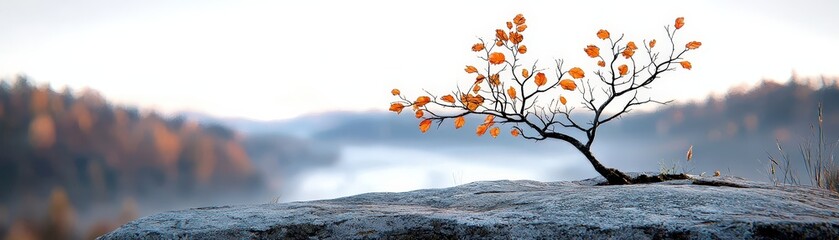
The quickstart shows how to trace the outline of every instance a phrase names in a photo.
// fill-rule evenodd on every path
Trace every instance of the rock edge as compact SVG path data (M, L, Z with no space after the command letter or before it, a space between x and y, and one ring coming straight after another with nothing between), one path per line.
M336 199L273 204L209 207L159 213L130 222L97 239L376 239L601 239L605 238L628 239L794 239L835 239L839 237L839 195L822 189L800 186L777 186L730 177L706 177L690 176L694 179L619 186L595 186L606 180L599 178L568 182L507 181L509 180L476 182L449 188L420 190L396 193L369 193Z

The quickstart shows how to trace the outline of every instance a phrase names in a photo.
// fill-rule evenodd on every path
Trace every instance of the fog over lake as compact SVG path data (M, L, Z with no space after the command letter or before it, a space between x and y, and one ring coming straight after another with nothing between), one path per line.
M596 172L574 152L559 153L551 155L542 152L530 153L515 150L494 152L466 151L462 148L452 147L426 149L380 145L368 145L364 146L345 146L341 148L339 160L333 165L306 170L300 174L298 178L291 180L295 182L287 195L281 196L280 201L297 201L334 198L370 192L397 192L431 188L443 188L476 181L495 180L526 180L549 181L573 180L597 176Z

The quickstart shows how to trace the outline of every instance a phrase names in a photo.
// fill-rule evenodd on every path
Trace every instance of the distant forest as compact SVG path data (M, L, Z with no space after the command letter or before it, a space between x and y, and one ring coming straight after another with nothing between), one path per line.
M761 81L753 87L736 87L721 95L714 97L710 96L703 101L676 103L665 105L653 112L633 112L625 115L620 120L609 123L600 134L597 141L634 141L647 138L690 137L697 141L717 141L758 134L770 141L778 138L783 141L795 140L806 133L801 131L816 123L818 103L823 105L824 123L832 133L836 133L839 126L839 87L837 79L804 79L794 78L784 84L768 80ZM472 142L493 143L502 142L506 145L526 146L533 145L533 141L525 141L507 136L495 138L487 137L476 137L472 129L482 121L481 117L467 118L466 125L470 129L454 131L453 122L444 122L438 130L436 123L430 132L422 134L417 127L418 122L412 114L393 115L375 114L365 117L357 116L353 118L340 116L348 120L337 123L332 127L315 133L313 138L324 141L339 141L356 143L365 142L380 142L385 143L443 145ZM571 134L577 133L569 130Z
M98 205L118 203L126 199L152 199L159 204L193 198L207 197L220 193L231 195L263 190L263 182L241 143L242 139L232 130L220 125L202 124L179 117L164 117L154 112L146 112L130 107L112 105L93 90L72 91L66 88L58 92L48 86L35 86L25 77L18 77L14 82L0 81L0 234L11 216L28 216L45 214L43 209L55 200L57 194L73 208L81 211Z

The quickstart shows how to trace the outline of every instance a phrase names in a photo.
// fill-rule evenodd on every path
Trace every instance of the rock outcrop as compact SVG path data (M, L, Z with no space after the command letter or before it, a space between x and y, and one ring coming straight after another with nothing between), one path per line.
M839 235L839 195L817 188L794 186L777 186L730 177L697 177L693 179L647 184L615 186L596 186L603 178L569 182L504 181L475 182L455 187L396 193L370 193L336 199L275 204L209 207L167 212L135 220L98 239L425 239L689 239L806 239L836 239Z

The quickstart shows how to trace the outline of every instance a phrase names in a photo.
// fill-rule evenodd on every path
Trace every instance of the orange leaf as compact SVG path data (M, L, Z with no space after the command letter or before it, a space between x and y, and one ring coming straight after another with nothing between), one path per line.
M649 42L649 47L652 48L655 46L656 42L656 40L654 39Z
M486 131L488 126L486 124L482 124L477 127L476 132L477 136L482 136Z
M675 28L678 29L682 28L684 24L684 18L682 17L678 17L675 21Z
M521 24L523 25L519 25L516 27L516 31L521 32L526 31L524 30L528 27L527 26L526 24Z
M510 41L515 44L521 43L523 40L523 35L517 32L511 32L510 35Z
M464 70L468 73L474 73L478 72L477 68L473 66L466 66L466 68Z
M487 116L484 121L484 124L492 125L495 117L494 115L487 115Z
M490 83L496 86L500 85L500 78L499 74L494 74L490 76Z
M419 124L419 128L423 134L424 133L430 128L432 121L430 119L426 119L420 122L422 123Z
M455 103L455 100L453 96L451 95L446 95L440 98L442 99L440 100L451 103Z
M680 62L680 65L684 68L690 70L692 67L691 63L688 61L684 61Z
M500 40L496 40L495 45L500 47L501 46L503 45L502 41Z
M523 16L523 14L518 14L514 17L513 21L517 26L525 24L526 20Z
M507 91L507 92L511 99L516 99L516 90L511 86Z
M546 84L547 83L547 79L544 73L540 72L536 74L535 79L534 81L537 86L542 86Z
M594 58L598 57L599 55L599 47L598 47L594 45L588 45L584 50L589 57Z
M467 97L467 101L476 103L481 104L484 102L484 98L483 97L479 95L473 96L470 94L468 94Z
M476 78L476 82L474 83L479 84L483 82L483 81L486 77L484 75L480 74L479 73L477 77Z
M569 73L573 78L578 79L585 77L584 71L580 68L579 67L575 67L571 69L570 68Z
M519 129L512 129L511 131L511 135L514 137L516 137L520 134L518 130Z
M521 54L523 54L527 52L527 47L524 45L520 45L518 48L518 52Z
M480 85L476 85L478 84L474 85L473 89L472 89L474 93L476 93L477 94L480 90L481 89Z
M498 134L499 136L500 130L498 127L495 127L490 130L490 133L493 138L497 138Z
M494 52L489 55L489 62L492 64L503 64L505 61L505 55L502 53L498 52Z
M602 61L598 61L597 65L601 67L605 67L605 62L601 60Z
M634 50L630 48L626 48L622 53L623 56L627 59L628 59L633 56L635 51Z
M566 105L567 101L567 100L564 96L560 96L559 101L560 99L561 104Z
M524 68L522 70L522 75L524 78L528 78L530 76L528 70Z
M392 89L391 93L395 96L400 94L400 90L396 89Z
M559 83L562 88L566 90L572 91L576 89L576 84L573 80L565 79L563 81L562 79Z
M458 116L454 121L456 130L462 127L465 123L465 118L462 116Z
M389 109L389 111L393 111L398 113L397 114L401 113L401 112L405 106L399 103L392 103Z
M467 107L470 111L474 111L481 105L482 105L485 100L482 96L479 95L475 96L470 95L472 94L468 94L464 96L461 97L466 100L464 100Z
M473 45L471 49L473 50L471 51L477 52L483 50L485 47L483 43L477 43Z
M692 49L690 50L696 49L701 46L701 42L696 41L692 41L688 43L687 42L686 47L688 49Z
M618 69L621 76L626 75L628 71L628 66L625 64L618 66Z
M602 29L597 32L597 37L603 40L604 40L610 37L610 33L606 30Z
M692 159L693 153L692 147L694 146L691 145L688 150L686 154L686 161L690 161Z
M512 29L513 25L513 23L508 21L507 23L506 21L506 25L508 29Z
M480 104L472 103L473 102L468 102L466 105L469 110L471 111L475 111Z
M627 43L627 47L626 48L628 49L637 50L637 48L636 44L632 41L631 41Z
M496 38L499 40L504 41L508 41L508 37L506 33L503 29L496 29Z
M416 118L418 118L418 119L423 117L424 114L422 110L417 110L415 114Z
M414 103L416 107L422 107L431 101L430 97L426 96L421 96L417 98L417 99Z

